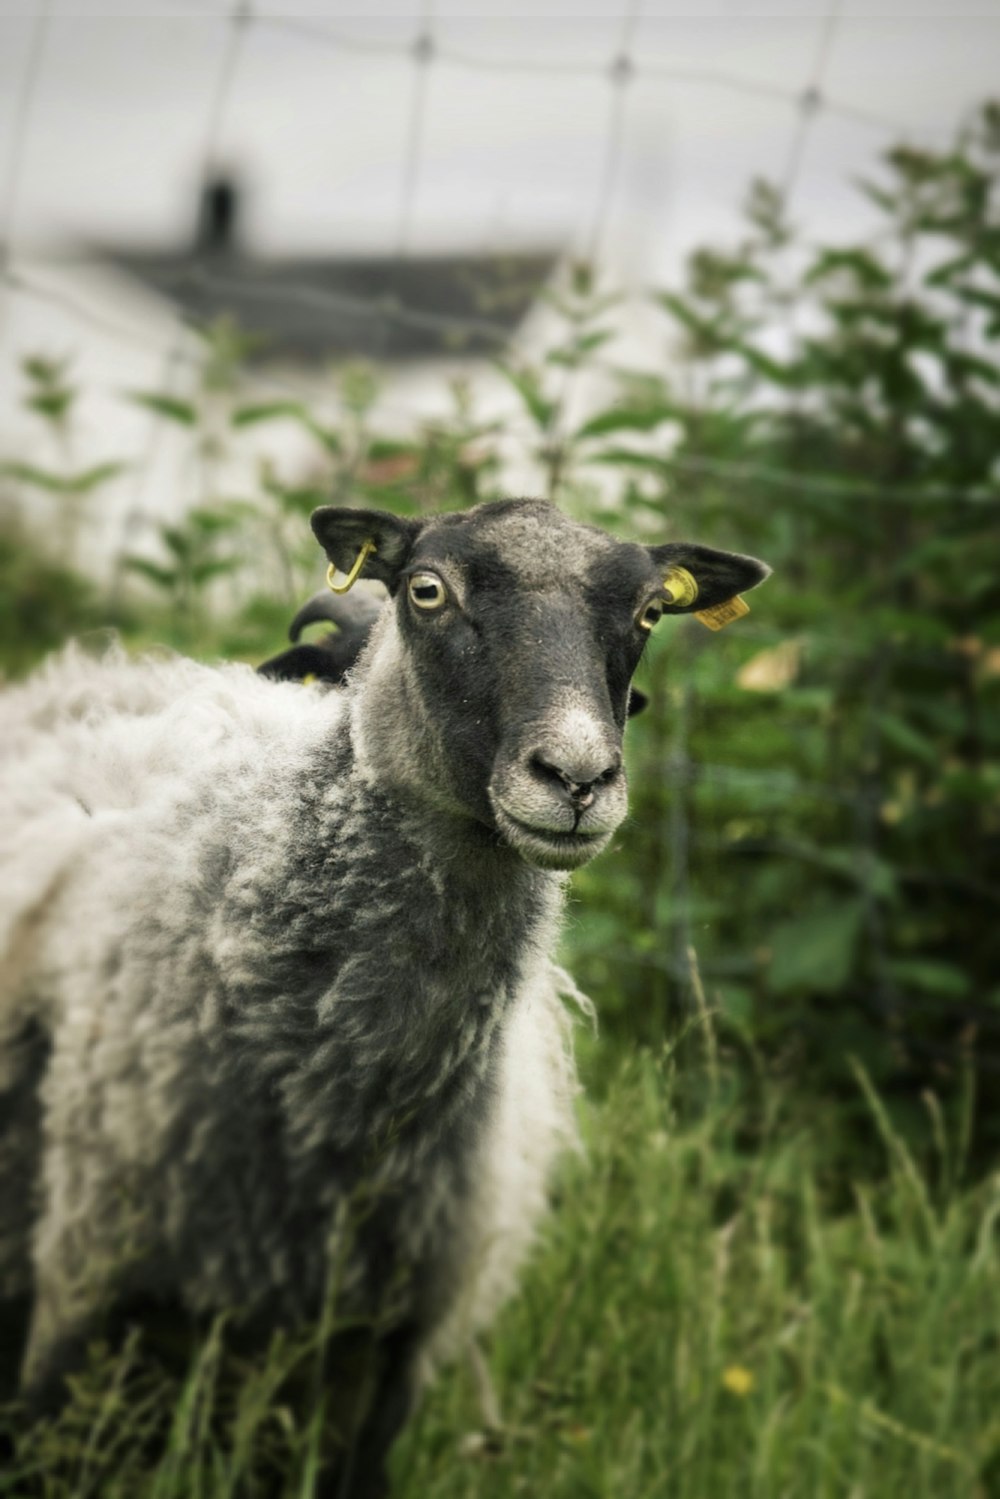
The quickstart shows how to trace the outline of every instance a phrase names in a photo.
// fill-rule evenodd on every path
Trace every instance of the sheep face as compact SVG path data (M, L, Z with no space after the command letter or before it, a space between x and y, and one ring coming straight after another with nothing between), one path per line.
M545 501L500 501L421 522L370 512L325 507L313 515L313 528L332 561L346 571L368 537L378 548L365 570L385 582L395 599L377 628L363 675L360 721L366 757L381 780L481 822L531 865L564 870L580 866L605 847L627 811L622 744L632 677L651 629L661 612L686 612L664 593L664 572L679 561L698 581L698 608L706 608L758 583L768 569L751 559L684 544L649 547L621 541L567 518Z

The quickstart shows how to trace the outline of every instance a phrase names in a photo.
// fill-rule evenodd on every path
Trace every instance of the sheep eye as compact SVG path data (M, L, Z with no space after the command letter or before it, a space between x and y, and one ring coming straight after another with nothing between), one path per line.
M420 572L412 575L408 581L408 592L411 601L416 608L426 611L432 611L440 608L446 601L447 595L443 582L436 574L428 572Z
M653 600L646 605L636 617L637 627L647 632L651 632L662 617L664 610L664 604L657 600Z

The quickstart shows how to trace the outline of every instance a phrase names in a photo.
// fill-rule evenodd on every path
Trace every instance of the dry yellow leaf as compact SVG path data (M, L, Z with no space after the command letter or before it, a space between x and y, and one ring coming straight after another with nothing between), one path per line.
M767 692L779 691L790 685L798 676L802 654L801 643L795 640L788 640L760 651L743 664L736 676L737 685L748 691Z

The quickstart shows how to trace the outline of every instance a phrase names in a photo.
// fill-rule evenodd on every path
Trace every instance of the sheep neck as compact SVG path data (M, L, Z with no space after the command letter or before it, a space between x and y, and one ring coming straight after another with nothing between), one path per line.
M276 851L274 883L255 904L254 926L268 955L267 1017L257 1064L280 1073L270 1084L285 1100L284 1116L321 1149L350 1152L359 1142L412 1127L424 1148L485 1107L506 1017L534 972L547 963L561 903L562 877L531 868L480 824L381 788L354 763L350 745L342 740L323 750L299 782L299 811L284 850Z

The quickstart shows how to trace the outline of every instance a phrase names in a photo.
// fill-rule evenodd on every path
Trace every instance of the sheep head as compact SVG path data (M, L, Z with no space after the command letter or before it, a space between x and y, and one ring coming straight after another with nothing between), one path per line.
M593 527L574 522L545 501L511 499L419 521L374 511L322 507L312 517L313 530L333 563L347 573L367 540L375 542L364 573L383 581L394 600L377 624L360 676L359 749L383 783L483 823L530 864L553 869L577 868L605 847L627 811L621 737L629 709L631 679L651 630L661 615L707 610L762 582L769 569L752 558L686 542L651 547L620 541ZM667 573L680 567L694 584L693 592L664 589Z

